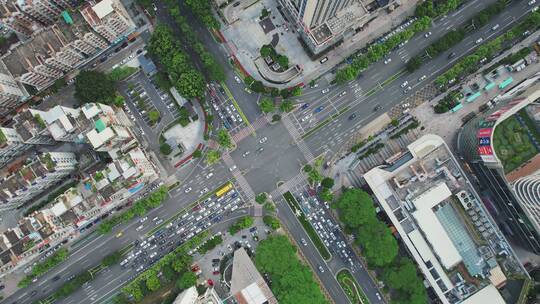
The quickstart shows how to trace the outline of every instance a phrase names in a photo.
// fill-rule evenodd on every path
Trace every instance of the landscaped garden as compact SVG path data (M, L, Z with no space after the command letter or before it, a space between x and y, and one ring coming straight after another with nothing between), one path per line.
M357 282L352 275L347 269L343 269L338 273L336 277L339 283L345 292L351 303L369 303L365 295L360 287Z
M515 117L510 117L496 127L494 135L494 141L493 145L497 156L503 163L505 174L512 171L537 154L538 152L527 135L527 129L521 125Z

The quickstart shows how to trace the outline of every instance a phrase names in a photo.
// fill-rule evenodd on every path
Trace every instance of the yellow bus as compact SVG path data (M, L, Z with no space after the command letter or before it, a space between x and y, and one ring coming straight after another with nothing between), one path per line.
M232 183L228 182L228 183L218 190L216 192L216 196L219 197L223 196L224 195L230 191L233 187Z

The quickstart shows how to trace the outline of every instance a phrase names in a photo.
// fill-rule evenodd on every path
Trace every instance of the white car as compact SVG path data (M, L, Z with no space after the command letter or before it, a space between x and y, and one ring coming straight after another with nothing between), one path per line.
M481 37L477 39L475 43L477 44L481 44L479 43L483 42L483 38Z
M384 63L385 65L391 62L392 61L391 58L388 58L384 60Z
M209 190L209 189L205 187L205 188L200 191L201 196L202 195L208 192Z
M410 91L411 90L413 89L409 86L406 88L405 88L403 92L404 92L404 94Z
M427 38L432 35L432 32L428 32L423 36L426 38Z
M149 217L144 217L140 219L140 223L141 223L145 222L148 218Z
M426 75L422 75L418 80L419 82L424 80L428 77Z
M206 176L207 179L211 178L214 174L211 172Z
M260 139L259 142L261 144L265 143L267 141L267 137L264 137Z
M311 113L307 115L300 120L303 122L304 122L308 120L312 117L313 114Z
M339 96L340 97L341 97L347 94L347 91L344 91L340 93Z
M538 11L539 7L537 6L535 7L532 9L531 8L531 12L535 12Z
M137 227L136 230L137 231L141 231L144 227L145 226L141 225Z
M234 76L235 79L237 83L241 83L241 81L239 77L238 76Z
M531 6L535 4L536 2L536 0L530 0L528 3L529 6Z
M237 169L237 166L236 165L232 166L230 169L229 167L229 171L231 171L231 172Z
M307 243L305 239L303 237L301 240L302 245L307 246Z
M153 6L154 11L157 11L157 7L153 2L152 4L152 8Z
M408 85L408 81L406 81L402 83L401 86L403 88L404 88Z
M322 94L324 94L328 93L330 89L328 88L322 90Z
M192 189L193 188L189 187L184 190L185 193L189 193Z

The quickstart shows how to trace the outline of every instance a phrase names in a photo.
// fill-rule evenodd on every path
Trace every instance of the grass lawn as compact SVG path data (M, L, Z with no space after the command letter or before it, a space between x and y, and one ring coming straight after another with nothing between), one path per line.
M515 117L510 117L496 127L494 135L494 145L497 156L503 163L505 173L511 172L525 162L535 156L538 152L530 140L525 129L521 126Z
M344 290L351 303L355 304L359 303L368 304L369 302L367 298L358 284L350 272L346 269L339 271L336 277L343 290Z
M322 257L326 260L330 259L330 254L322 241L319 237L315 230L312 226L307 219L305 215L299 206L296 200L290 192L287 192L283 195L286 200L293 211L300 210L300 216L297 217L300 222L304 228L306 232L318 250Z

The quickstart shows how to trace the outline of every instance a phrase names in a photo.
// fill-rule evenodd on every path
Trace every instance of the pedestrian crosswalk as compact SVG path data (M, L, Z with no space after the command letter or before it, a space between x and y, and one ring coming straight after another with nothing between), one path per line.
M235 165L234 161L231 157L229 153L224 153L222 157L223 160L227 166L227 167L232 168L237 168L232 171L232 173L238 185L246 196L246 198L245 198L248 203L253 201L255 197L255 194L248 182Z
M307 162L309 162L315 158L314 156L301 137L300 133L299 133L297 128L296 128L291 120L289 115L287 115L282 118L282 122L297 145L297 146L303 154Z
M237 132L232 135L232 139L237 143L238 143L247 137L260 128L264 126L269 122L267 117L266 116L262 116L249 125L241 129Z
M300 184L304 184L308 182L307 181L303 173L301 171L300 173L290 179L275 189L270 193L273 198L275 199L279 197L279 196L295 187Z

